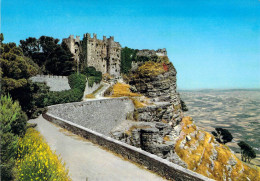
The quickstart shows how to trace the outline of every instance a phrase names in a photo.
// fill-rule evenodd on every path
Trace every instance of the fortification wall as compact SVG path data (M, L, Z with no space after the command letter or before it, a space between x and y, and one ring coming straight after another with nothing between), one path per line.
M44 118L60 126L93 142L115 153L119 154L125 158L133 161L144 166L149 169L170 180L183 181L189 180L190 181L200 181L213 180L206 177L191 171L168 161L157 156L149 153L138 148L131 146L127 144L111 138L93 130L88 127L84 127L73 122L61 118L48 112L48 113L43 115Z
M49 86L51 91L58 91L69 90L70 88L68 81L68 77L66 76L61 76L45 75L37 75L29 79L33 81L34 82L39 82L44 83L44 82Z
M88 54L87 58L88 66L93 66L97 69L96 70L103 72L101 73L103 74L107 73L107 60L106 62L107 54L107 41L105 40L98 40L96 34L93 35L93 37L92 39L88 33L87 38L87 54Z
M167 52L165 48L161 49L155 50L144 49L140 50L137 52L137 56L139 56L152 57L157 55L158 56L167 56Z
M103 74L108 73L113 76L117 77L120 76L121 53L121 45L117 42L114 41L114 37L107 38L103 35L103 40L97 39L97 35L93 33L93 39L89 33L85 33L83 41L81 41L79 36L77 36L75 40L73 35L71 35L67 38L63 39L63 43L64 41L68 46L76 61L79 61L79 54L80 52L84 52L85 59L87 66L92 66L96 68L96 70L103 72L101 73Z
M70 121L76 124L89 128L105 135L109 135L112 129L124 121L129 114L133 114L134 108L132 101L127 98L110 98L112 99L90 100L85 102L81 102L62 104L54 105L48 107L48 113L53 114L59 117Z

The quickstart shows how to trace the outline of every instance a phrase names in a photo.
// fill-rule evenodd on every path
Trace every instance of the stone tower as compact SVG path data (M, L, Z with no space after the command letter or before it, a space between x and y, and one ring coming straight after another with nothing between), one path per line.
M79 37L78 35L75 40L73 35L70 35L69 38L63 39L63 40L68 46L76 61L79 61L79 53L83 52L86 56L85 55L85 59L87 66L92 66L96 68L96 70L101 71L103 75L104 74L107 73L115 77L121 76L120 75L121 53L121 46L119 42L115 42L113 36L107 39L104 35L102 40L97 39L97 35L93 33L93 39L89 33L85 33L82 42Z
M74 60L78 62L79 62L80 45L81 44L80 40L80 36L76 36L76 39L74 39L74 35L70 35L69 38L61 40L66 43L69 49L73 55Z

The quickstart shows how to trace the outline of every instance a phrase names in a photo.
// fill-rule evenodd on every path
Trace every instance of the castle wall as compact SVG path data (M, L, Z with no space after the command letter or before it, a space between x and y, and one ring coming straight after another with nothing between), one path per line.
M110 75L119 76L120 76L120 72L121 58L121 47L119 43L118 42L114 42L114 37L110 37L108 40L108 57L109 61L108 66L108 72Z
M87 62L88 66L92 66L96 68L96 70L101 71L103 75L104 74L107 73L107 60L106 62L107 54L107 45L106 41L98 40L96 37L96 33L92 39L88 33L87 35Z
M78 62L79 61L80 45L80 37L78 36L77 35L75 40L73 35L70 35L69 38L64 38L62 41L66 43L69 49L73 55L74 60Z
M155 50L151 50L147 49L140 50L137 52L137 56L153 57L154 56L167 56L167 52L165 48L162 49Z
M94 34L92 39L89 33L88 33L84 35L84 38L87 38L87 43L86 47L83 48L86 50L83 50L82 43L77 35L76 39L75 40L73 35L70 35L69 38L63 39L63 40L68 46L73 55L75 60L79 60L79 55L80 51L83 51L87 52L86 58L87 64L87 66L92 66L96 68L96 70L103 72L101 73L103 74L108 73L111 75L116 77L121 75L120 74L121 54L121 46L118 42L114 42L114 36L107 39L104 35L102 40L97 39L97 35L95 34Z

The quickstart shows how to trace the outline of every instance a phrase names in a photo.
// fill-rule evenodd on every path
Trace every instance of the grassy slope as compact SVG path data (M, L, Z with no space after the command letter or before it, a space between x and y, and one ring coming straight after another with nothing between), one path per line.
M247 180L247 176L251 181L256 180L254 181L260 180L260 172L259 168L249 166L238 159L231 151L227 146L220 144L215 141L214 136L207 132L198 129L193 122L191 117L184 117L181 123L182 129L180 137L176 145L175 150L182 160L187 163L189 169L206 176L218 180L223 180L223 178L230 178L233 180ZM237 163L230 167L228 163L231 160ZM191 139L190 141L186 141L186 136L189 135ZM216 157L214 159L213 150L216 154Z

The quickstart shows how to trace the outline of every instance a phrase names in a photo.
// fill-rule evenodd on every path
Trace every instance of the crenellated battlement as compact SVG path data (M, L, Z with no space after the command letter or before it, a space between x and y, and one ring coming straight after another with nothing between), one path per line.
M105 35L102 40L97 38L97 34L93 33L93 34L92 38L90 33L87 33L83 35L83 40L80 40L80 37L78 36L77 35L75 40L73 35L71 35L67 38L63 39L63 43L64 41L68 46L71 52L74 56L75 61L79 61L79 54L83 52L85 52L86 56L84 57L85 59L80 61L84 61L87 66L92 66L96 68L97 70L102 72L102 74L108 73L113 76L117 77L120 76L121 53L121 46L119 42L115 42L114 40L114 36L110 36L108 39ZM83 41L85 41L86 46L82 47Z

